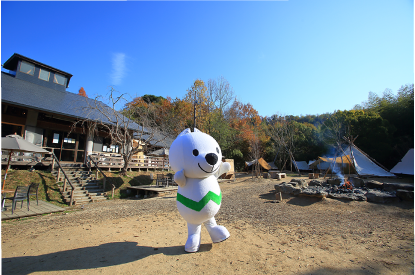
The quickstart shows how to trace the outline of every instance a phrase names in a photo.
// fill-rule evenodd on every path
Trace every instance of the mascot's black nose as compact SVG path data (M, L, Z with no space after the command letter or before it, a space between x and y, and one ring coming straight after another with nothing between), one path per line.
M218 160L218 156L217 155L213 153L210 153L206 155L205 158L207 162L211 165L215 165L216 164Z

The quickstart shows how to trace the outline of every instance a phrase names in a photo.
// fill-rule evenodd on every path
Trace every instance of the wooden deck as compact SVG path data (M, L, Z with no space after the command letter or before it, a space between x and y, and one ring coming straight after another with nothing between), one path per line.
M126 187L130 190L135 190L137 195L141 195L140 194L144 195L144 198L149 197L160 197L168 195L171 195L176 193L178 189L178 186L171 186L167 187L161 186L158 187L154 185L145 185L141 186L132 186Z
M151 171L164 170L168 171L170 169L168 157L140 156L134 156L128 164L127 169L130 171L136 170L141 171ZM92 152L91 157L100 168L104 170L113 171L111 170L120 171L124 165L124 161L120 154L114 153ZM52 165L52 158L47 154L43 157L35 156L29 153L21 153L17 152L12 157L10 163L11 166L32 166L37 167L41 166L45 167ZM3 153L1 157L1 165L8 165L8 154ZM71 163L75 164L77 163L61 161L61 163Z
M39 215L65 211L65 209L43 201L39 201L39 206L36 202L31 200L29 211L27 209L27 205L26 201L23 202L23 206L24 207L20 208L21 202L18 202L15 209L13 214L11 214L12 207L11 202L6 201L4 209L2 213L1 221L6 220L20 218L35 216Z

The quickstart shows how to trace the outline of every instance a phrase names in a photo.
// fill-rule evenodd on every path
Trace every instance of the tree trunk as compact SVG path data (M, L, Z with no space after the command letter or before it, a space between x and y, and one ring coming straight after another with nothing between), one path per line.
M132 156L131 154L128 154L123 156L124 160L124 164L122 168L120 173L122 176L126 176L127 174L128 169L128 165L130 161Z

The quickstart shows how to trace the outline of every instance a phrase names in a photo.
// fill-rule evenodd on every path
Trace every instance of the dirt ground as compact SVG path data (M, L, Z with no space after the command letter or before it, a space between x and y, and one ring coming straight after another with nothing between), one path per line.
M232 237L222 243L212 244L206 229L202 228L202 243L199 253L184 253L184 246L187 236L187 226L175 208L175 197L154 198L143 200L121 200L92 204L68 213L56 214L19 221L2 222L2 274L208 274L414 274L414 219L413 203L398 202L385 205L362 202L341 201L332 199L321 199L286 197L283 202L275 203L272 191L276 182L269 180L255 182L249 180L221 183L223 195L222 207L217 216L218 223L227 227Z

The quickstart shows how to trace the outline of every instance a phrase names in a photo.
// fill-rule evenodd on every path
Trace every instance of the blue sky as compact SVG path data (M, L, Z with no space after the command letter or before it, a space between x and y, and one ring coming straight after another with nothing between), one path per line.
M261 116L282 115L313 115L342 110L349 110L366 99L370 90L380 95L388 88L395 92L403 85L414 83L414 12L413 1L405 0L326 1L308 0L289 1L239 2L232 1L182 2L17 2L1 1L1 60L2 64L15 52L69 73L73 74L68 91L75 93L83 86L89 97L108 95L110 85L131 99L146 94L176 98L182 98L197 78L206 81L222 76L228 80L240 102L251 103Z

